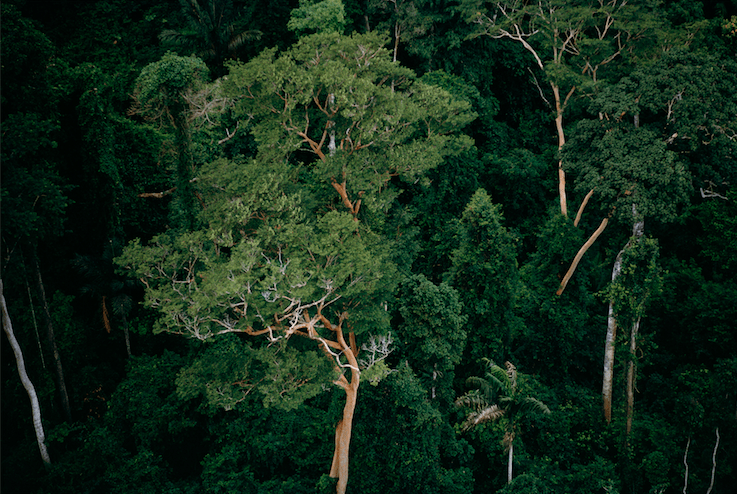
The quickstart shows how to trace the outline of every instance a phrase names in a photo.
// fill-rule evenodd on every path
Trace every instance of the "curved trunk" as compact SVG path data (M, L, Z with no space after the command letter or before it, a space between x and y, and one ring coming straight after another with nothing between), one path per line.
M47 465L51 464L50 457L45 444L45 436L42 423L39 402L35 389L26 371L22 351L19 344L14 335L11 322L4 297L2 280L0 280L0 308L2 312L2 325L10 343L14 353L20 378L23 385L30 399L32 412L32 419L40 452L43 462Z
M558 137L558 151L561 152L565 142L565 136L563 124L563 114L571 97L576 89L576 85L571 88L563 101L561 101L560 88L555 82L550 83L554 94L556 115L555 119L556 129ZM567 218L566 178L562 163L562 159L559 159L558 166L558 185L561 214Z
M353 370L351 382L344 386L342 386L346 392L346 403L344 407L342 419L336 425L335 448L333 460L330 472L330 476L338 479L336 490L337 494L345 494L347 486L349 471L349 453L353 418L357 400L357 395L360 379L360 372Z
M348 364L341 364L337 358L336 363L339 367L352 369L350 383L345 375L341 375L334 383L346 391L346 401L343 411L342 419L336 424L335 448L329 476L338 479L336 490L337 494L345 494L347 486L349 473L349 455L353 421L360 381L360 371L356 357L357 349L355 342L355 336L353 332L349 332L349 342L345 341L342 330L343 316L341 316L341 323L336 327L330 327L336 334L336 342L341 352L346 358Z

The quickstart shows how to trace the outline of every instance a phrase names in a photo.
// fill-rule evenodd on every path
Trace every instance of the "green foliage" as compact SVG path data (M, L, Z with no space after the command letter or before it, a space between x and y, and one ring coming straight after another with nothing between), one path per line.
M400 284L397 293L397 303L399 307L398 336L401 343L400 351L409 364L420 376L432 399L439 397L448 402L452 400L453 369L460 362L466 341L466 333L463 329L465 320L458 294L453 288L446 284L435 285L421 275L417 275Z
M632 211L635 206L638 215L671 221L676 217L679 206L687 201L691 189L690 176L684 164L674 152L670 151L660 134L649 128L636 128L626 123L593 120L579 122L565 152L567 166L578 175L576 188L582 192L594 189L604 211L629 223L633 222Z
M208 63L215 74L221 75L222 65L226 58L234 58L246 51L248 44L261 36L260 30L250 29L253 15L253 7L248 6L237 8L232 0L180 0L182 18L179 29L165 29L159 35L159 39L166 45L178 47L182 52L194 53Z
M184 103L183 99L185 91L195 89L207 80L209 73L209 68L198 58L193 56L183 57L168 52L158 61L145 66L136 81L136 88L135 97L141 113L148 118L157 121L166 121L168 117L175 119L175 125L180 125L176 120L180 118L179 113L183 111Z
M650 238L640 238L632 237L622 253L620 274L600 295L614 304L614 310L622 324L629 325L641 318L652 296L659 294L663 283L661 272L657 262L659 251L657 240Z
M235 100L235 114L248 124L264 159L280 160L291 156L312 165L310 170L317 184L344 184L347 200L354 205L360 198L362 207L385 212L390 203L392 195L377 195L395 174L408 181L414 181L425 171L438 165L445 156L468 146L469 139L452 134L474 118L468 103L457 99L442 89L419 82L412 84L413 74L409 70L391 62L388 52L382 47L384 40L376 34L341 36L335 32L305 36L291 49L279 55L273 50L268 50L246 64L234 64L223 87L225 94Z
M470 448L463 440L459 440L437 409L427 398L427 389L407 365L402 364L376 387L363 387L357 408L354 437L352 441L352 472L349 488L366 494L413 492L423 493L444 492L461 494L471 491L473 483L467 463L470 455Z
M244 406L251 406L246 400L253 390L263 398L263 406L291 410L299 406L304 401L317 395L330 385L334 377L330 363L316 351L305 350L301 352L282 343L265 348L253 348L233 337L220 339L209 345L203 354L191 365L180 372L176 382L179 396L184 399L191 399L202 394L211 406L232 410L241 402L245 402Z
M335 492L336 481L327 475L336 423L346 403L342 394L321 392L350 370L330 328L356 335L361 382L352 438L350 493L440 492L681 492L687 443L690 493L709 490L717 427L720 435L713 492L726 492L735 482L735 381L737 374L734 192L737 150L733 15L729 2L460 1L378 0L248 2L244 0L47 2L43 9L23 0L2 3L2 270L11 316L39 397L53 465L41 467L30 427L28 405L6 341L2 342L2 492L250 492ZM607 301L614 299L620 323L641 316L633 429L625 439L624 373L615 370L612 423L601 419L601 353ZM449 400L467 390L454 376L473 374L474 355L513 361L530 374L517 374L516 390L502 367L477 380L474 407L488 394L491 416L523 397L535 397L555 414L519 416L461 432L467 409L448 409ZM41 308L24 262L37 254L75 419L64 423L56 400ZM553 89L560 92L567 144L562 155L568 182L569 215L592 187L595 193L579 224L547 211L556 193ZM562 297L554 294L562 276L590 232L611 213L610 226L587 253ZM610 286L612 260L641 216L651 237L629 242L619 278ZM130 288L110 272L110 256L120 254L117 242L139 237L119 258L143 289ZM396 351L369 367L373 343L396 339ZM505 447L515 435L515 480L506 486ZM128 322L136 357L127 362L119 325ZM201 347L153 328L207 340ZM101 310L103 294L113 331L107 334ZM507 38L518 26L527 45ZM618 368L631 357L622 344Z
M326 32L336 32L342 35L345 25L345 10L341 0L300 0L299 4L300 6L292 11L287 27L299 34L317 32L321 33Z
M452 266L445 276L448 283L459 291L468 319L468 343L466 359L478 359L489 353L504 358L509 350L509 344L516 321L512 311L519 288L519 277L516 258L517 250L516 239L503 224L503 217L500 206L492 203L491 198L485 190L479 189L471 198L457 226L456 247L452 256Z

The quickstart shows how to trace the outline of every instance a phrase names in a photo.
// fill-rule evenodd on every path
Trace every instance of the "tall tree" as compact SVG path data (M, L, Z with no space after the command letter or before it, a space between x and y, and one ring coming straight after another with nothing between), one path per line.
M518 428L518 420L527 414L550 414L549 407L536 398L524 395L518 388L517 373L516 367L509 361L505 362L505 368L500 367L490 360L483 359L486 369L485 377L472 376L467 379L467 385L475 388L457 399L455 404L459 407L465 407L471 409L462 425L463 431L486 423L504 418L506 422L504 440L504 444L508 451L508 460L507 477L508 483L512 483L513 467L514 443Z
M129 246L118 261L146 285L146 303L163 313L156 329L204 340L231 332L264 337L250 344L240 374L227 389L236 395L259 389L267 402L289 406L321 391L323 383L330 381L347 393L344 410L335 432L335 449L330 475L338 478L337 491L344 494L348 480L348 459L353 417L363 369L382 360L383 345L367 346L362 351L370 356L358 358L360 339L387 332L389 291L394 283L391 238L381 235L382 219L396 195L390 182L393 177L414 180L441 161L445 154L464 148L469 141L452 136L455 125L473 118L467 103L455 101L445 90L413 81L413 73L392 63L380 37L373 35L344 37L336 33L309 35L282 55L270 50L246 64L234 64L221 90L234 102L234 114L250 128L258 146L256 158L220 159L202 167L197 179L204 206L200 217L206 227L192 231L173 231L157 237L146 247L137 242ZM314 374L314 361L318 353L328 358L333 370ZM301 336L312 344L291 343L292 336ZM391 89L387 80L403 81Z
M452 266L445 276L448 283L459 291L468 319L468 345L465 353L467 362L477 361L491 350L498 359L508 357L515 320L513 309L519 288L519 277L516 258L516 240L503 224L503 217L500 206L493 203L488 193L483 189L479 189L472 196L458 223L456 237L457 246L452 255Z
M198 208L197 193L192 183L195 171L193 154L191 122L192 114L190 102L209 76L209 70L201 60L196 57L181 57L168 52L158 61L145 66L136 81L134 95L134 104L128 113L141 115L148 120L171 127L174 133L174 145L176 156L176 171L174 175L174 187L158 194L162 195L173 194L174 198L171 206L170 219L175 227L185 229L195 228Z
M733 176L732 167L719 167L720 160L714 161L704 158L725 153L730 156L737 148L729 131L734 121L733 109L737 107L734 96L724 91L723 83L735 77L714 59L706 68L687 51L673 50L651 67L640 69L600 93L593 107L600 109L601 118L578 122L575 135L566 151L571 167L578 176L578 190L595 190L607 219L613 216L632 228L634 240L629 241L615 260L612 275L613 283L620 273L622 256L627 248L635 245L644 232L645 217L667 222L674 220L680 207L689 201L694 171L700 177ZM615 309L610 303L604 362L603 398L605 419L611 419L611 389L616 331ZM717 105L716 95L722 95Z
M57 345L39 259L39 251L45 243L63 236L67 208L70 203L69 192L71 188L60 175L57 149L60 132L58 105L69 88L65 78L66 64L55 56L53 44L31 21L22 17L15 6L2 4L3 30L2 57L6 62L3 67L2 96L2 177L3 227L2 234L4 263L8 265L11 259L18 264L28 263L32 267L34 283L43 311L48 351L54 362L54 377L60 406L66 419L71 421L71 407L60 352Z
M564 115L570 104L575 93L591 93L605 76L607 66L621 57L634 41L643 36L646 30L647 7L623 1L599 2L581 0L574 3L552 0L537 2L526 0L507 0L500 2L489 2L478 0L461 1L460 9L469 22L475 23L478 27L477 35L510 40L523 46L533 59L532 66L541 73L544 83L551 89L553 102L549 103L543 86L538 82L535 73L530 70L541 96L554 111L559 152L565 144ZM568 216L568 201L566 191L566 177L562 159L558 163L558 192L561 215Z
M453 369L460 362L466 342L466 332L462 329L465 321L458 293L446 283L434 284L421 275L416 275L399 285L397 296L401 321L398 326L398 336L402 346L403 354L429 391L431 403L449 404L452 400Z

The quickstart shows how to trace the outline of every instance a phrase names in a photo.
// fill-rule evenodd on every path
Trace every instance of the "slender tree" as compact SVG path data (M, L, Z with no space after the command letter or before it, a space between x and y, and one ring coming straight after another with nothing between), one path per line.
M21 381L29 397L31 403L32 419L39 449L43 462L47 465L51 464L51 460L45 442L45 435L42 422L40 407L37 394L35 388L26 371L22 350L14 334L3 291L3 283L0 279L0 307L2 311L2 322L3 328L12 347Z
M507 481L511 484L513 476L513 466L514 444L517 434L519 419L527 415L534 414L550 414L549 408L542 402L534 397L523 395L518 388L516 367L510 362L505 362L505 369L487 359L483 359L486 369L485 377L469 377L466 384L474 389L455 400L457 406L471 409L462 425L464 431L488 422L504 419L506 423L503 442L508 453Z

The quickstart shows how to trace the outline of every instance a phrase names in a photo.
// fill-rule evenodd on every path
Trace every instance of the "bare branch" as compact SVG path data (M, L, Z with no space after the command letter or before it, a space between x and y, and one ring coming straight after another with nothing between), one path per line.
M579 250L556 292L556 295L561 295L565 289L569 280L575 271L578 264L585 253L607 226L608 222L608 218L604 218L597 229Z

